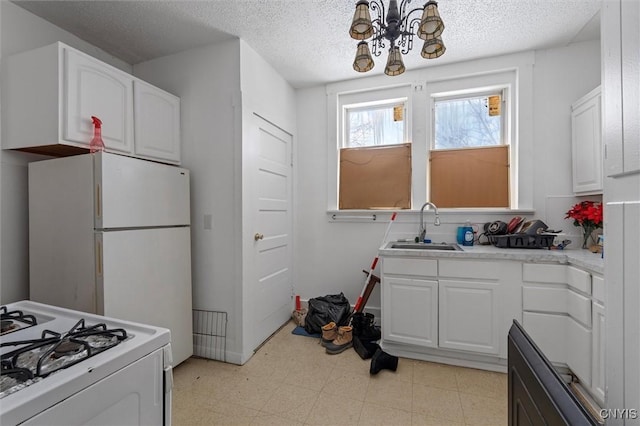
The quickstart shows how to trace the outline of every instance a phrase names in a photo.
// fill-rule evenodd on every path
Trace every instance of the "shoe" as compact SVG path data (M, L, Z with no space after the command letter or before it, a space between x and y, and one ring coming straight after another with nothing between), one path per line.
M340 326L338 329L338 336L331 342L325 345L327 353L332 354L338 354L351 347L352 347L352 334L353 326Z
M321 340L321 344L324 348L329 343L330 343L338 337L337 324L333 321L321 327L322 333Z
M393 356L385 352L379 347L378 347L374 355L373 355L370 367L370 374L374 375L383 369L387 369L392 371L396 371L398 363L398 357Z

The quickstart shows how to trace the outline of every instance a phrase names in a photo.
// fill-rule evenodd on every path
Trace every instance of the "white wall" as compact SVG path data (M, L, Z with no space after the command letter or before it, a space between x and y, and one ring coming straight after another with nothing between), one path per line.
M297 225L295 229L296 253L296 290L304 299L342 291L353 304L362 289L365 277L361 270L368 268L376 254L389 219L389 214L378 214L377 221L333 221L327 211L327 182L331 168L327 158L330 144L335 145L335 134L330 134L328 123L334 118L329 116L333 110L328 103L333 99L332 90L346 91L379 86L382 76L348 81L326 86L297 90L298 118L298 153L296 197L297 207ZM550 228L563 229L576 244L580 232L564 219L565 212L576 202L571 189L570 124L570 105L581 96L597 86L600 81L599 40L574 44L561 48L536 51L533 69L533 87L526 105L520 105L519 109L528 108L530 112L521 116L521 139L530 139L528 150L532 153L531 172L524 171L519 178L527 180L520 185L534 205L528 217L542 219ZM479 225L490 220L507 220L515 214L458 213L449 211L440 215L442 224L440 228L434 228L432 213L426 213L427 233L435 241L455 241L455 228L468 219ZM406 77L403 81L423 81L414 75L424 73L427 81L438 76L471 74L491 63L490 58L478 61L433 67ZM414 212L400 212L389 238L410 238L416 235L418 227L418 215ZM379 293L377 288L367 306L374 310L380 306Z
M135 65L134 72L138 76L181 97L181 126L183 166L191 170L192 182L192 228L193 300L195 309L228 312L227 340L227 361L244 363L253 349L243 344L243 300L242 239L242 152L241 109L248 107L292 134L295 130L295 94L289 84L276 73L271 66L243 41L238 39L184 52ZM205 229L204 222L207 215L212 217L212 229Z
M234 142L238 139L234 107L245 90L277 120L287 120L287 114L271 104L285 93L285 104L292 93L283 82L272 78L265 84L257 76L272 74L272 67L252 68L260 62L240 40L181 53L135 66L135 74L182 98L183 165L192 170L192 200L194 308L239 312L241 289L233 284L238 282L234 237L238 235L237 200L234 195L238 189ZM295 240L294 285L296 292L305 298L343 291L354 303L364 283L364 274L377 252L389 215L379 215L376 222L332 222L327 211L327 150L329 146L327 88L322 86L297 91L295 98L298 112L296 125L294 183ZM533 111L532 123L525 123L532 129L534 164L532 180L534 217L542 219L552 228L569 226L560 218L569 207L571 166L569 105L600 82L599 42L584 42L561 48L535 51ZM1 304L28 297L27 163L40 157L3 150L0 154L1 216ZM126 71L131 67L11 3L2 0L0 4L1 34L1 57L61 40ZM430 212L427 216L428 231L435 239L452 240L455 227L466 220L465 214L442 214L442 228L434 229ZM411 236L417 228L417 214L403 213L394 225L392 236ZM444 75L451 69L466 69L472 74L479 61L426 69ZM230 318L229 346L233 346L239 325ZM472 215L472 221L479 223L500 218L495 215ZM369 82L366 78L340 83L361 87ZM368 306L380 306L377 289ZM212 217L212 229L203 229L206 215ZM239 73L241 59L247 63Z
M241 277L237 272L241 266L238 259L241 218L238 212L239 204L240 182L235 178L239 165L236 149L237 140L240 136L235 122L240 96L240 56L239 39L191 50L135 65L134 72L137 76L174 94L181 98L181 114L182 166L191 170L192 257L193 309L228 312L227 347L229 352L239 354L241 342L241 330L240 311L242 295ZM205 216L211 216L212 229L205 229Z
M572 195L571 164L571 111L569 105L601 84L600 40L572 44L566 47L536 51L536 62L534 68L534 158L534 203L537 214L553 229L562 229L576 245L582 241L577 228L573 226L571 220L564 220L565 211L580 200ZM601 195L583 198L601 201Z
M10 151L0 151L0 227L2 231L0 235L0 305L28 298L28 219L27 163L44 157ZM64 42L127 72L131 71L130 65L111 56L67 32L7 1L0 1L0 57L2 61L9 55L43 46L59 41ZM51 111L53 115L58 111Z

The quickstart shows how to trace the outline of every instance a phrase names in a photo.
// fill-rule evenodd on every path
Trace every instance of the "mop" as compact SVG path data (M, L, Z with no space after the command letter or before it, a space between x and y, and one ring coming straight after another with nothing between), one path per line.
M358 353L363 359L372 358L370 366L370 374L373 375L384 369L396 371L398 363L398 358L383 351L378 344L371 342L366 343L360 342L356 336L354 339L354 347ZM369 296L372 290L369 286L375 268L380 257L376 255L371 265L365 281L364 287L354 307L354 313L360 313L363 311ZM398 213L394 212L386 229L382 242L380 246L384 245L386 241L392 225Z
M371 265L365 281L364 286L358 298L354 307L354 312L362 312L367 301L368 297L364 298L365 293L370 294L371 291L367 292L366 291L371 279L373 272L377 265L379 259L378 255L376 255ZM382 246L386 241L392 225L398 213L394 212L391 217L386 229L382 242L380 246Z

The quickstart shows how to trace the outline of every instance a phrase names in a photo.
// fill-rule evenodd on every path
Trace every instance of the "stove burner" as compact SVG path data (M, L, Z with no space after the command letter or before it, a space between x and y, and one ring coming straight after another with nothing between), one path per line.
M52 355L53 358L61 358L65 356L69 356L74 355L83 351L84 347L82 344L68 340L63 341L58 345L55 348Z
M17 328L17 326L13 321L9 320L1 320L0 332L3 334L8 332L16 328Z
M4 334L23 328L29 327L38 324L35 316L29 314L25 314L21 311L18 310L9 312L6 306L0 306L0 317L1 323L0 334Z
M40 339L6 342L0 343L0 347L15 346L19 348L1 356L3 377L6 371L17 369L25 369L32 373L34 378L45 377L54 372L71 366L88 358L98 354L118 344L128 338L125 329L107 329L106 324L98 324L87 327L83 318L75 324L67 333L63 334L48 330L43 331Z
M8 366L3 365L0 374L0 393L4 393L14 388L18 387L18 390L21 386L25 386L28 381L33 379L33 374L28 369L20 368L8 368Z

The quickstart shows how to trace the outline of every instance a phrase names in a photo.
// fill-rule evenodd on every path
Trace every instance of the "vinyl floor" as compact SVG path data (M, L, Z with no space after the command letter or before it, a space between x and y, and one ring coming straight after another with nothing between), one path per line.
M291 321L273 335L244 366L240 366L193 357L174 368L174 380L172 414L173 425L321 425L507 425L507 378L505 374L400 358L396 373L384 369L376 375L369 374L370 361L361 359L352 348L334 356L326 354L318 339L290 334L295 326Z

